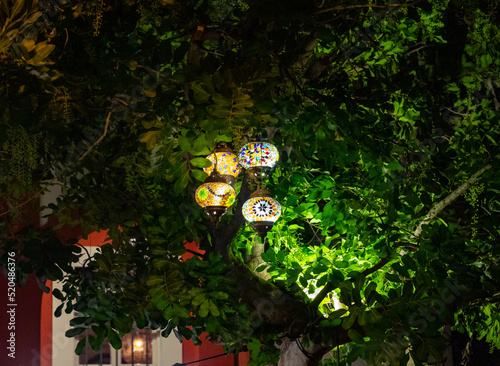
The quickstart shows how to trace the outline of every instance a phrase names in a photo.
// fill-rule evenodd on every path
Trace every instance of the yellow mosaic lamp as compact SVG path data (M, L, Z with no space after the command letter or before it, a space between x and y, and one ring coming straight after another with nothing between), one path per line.
M258 188L243 205L242 210L243 215L247 221L251 223L252 227L257 233L263 242L263 240L267 234L281 215L281 211L282 211L280 203L271 196L270 192L262 188Z
M235 191L231 185L227 184L217 171L213 170L210 175L198 189L196 190L195 195L196 202L201 206L210 218L211 222L216 226L221 216L225 214L227 210L235 201Z
M206 173L210 175L215 168L217 171L225 181L229 184L233 184L236 178L240 174L241 168L238 162L238 157L233 152L231 148L229 148L225 142L220 142L213 151L214 152L206 157L212 162L211 166L203 169Z

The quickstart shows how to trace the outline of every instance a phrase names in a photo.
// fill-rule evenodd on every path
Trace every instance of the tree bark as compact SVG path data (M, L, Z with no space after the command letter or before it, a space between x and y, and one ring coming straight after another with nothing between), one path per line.
M285 339L280 347L281 351L278 366L317 366L322 358L316 359L311 356L308 357L303 351L298 341L293 341L289 339ZM309 349L305 351L312 355L318 353L319 349ZM321 350L324 355L328 350L324 352Z
M422 220L417 227L413 235L417 238L419 237L423 229L423 225L427 223L434 218L447 206L457 198L479 180L481 175L487 170L491 168L491 165L487 165L478 171L459 187L444 199L432 207L428 213Z

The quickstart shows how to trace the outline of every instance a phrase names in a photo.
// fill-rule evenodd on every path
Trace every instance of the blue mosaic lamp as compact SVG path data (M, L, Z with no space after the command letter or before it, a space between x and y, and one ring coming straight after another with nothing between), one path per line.
M267 176L271 168L275 166L279 158L279 154L277 148L273 145L267 142L250 142L243 146L240 151L238 157L240 165L247 170L249 174L257 183L261 182L263 178Z

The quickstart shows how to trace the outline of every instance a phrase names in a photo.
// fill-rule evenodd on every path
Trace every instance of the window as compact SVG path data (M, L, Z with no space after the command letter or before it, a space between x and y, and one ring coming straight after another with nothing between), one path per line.
M123 366L127 365L134 366L138 365L153 366L153 336L158 333L153 334L152 329L147 328L143 329L135 329L130 333L125 335L122 339L122 349L115 351L106 339L103 343L100 351L94 351L88 343L83 352L78 358L78 366L85 366L96 365L103 366L108 365L119 366ZM93 335L93 331L89 330L74 338L78 341L87 336L88 334Z

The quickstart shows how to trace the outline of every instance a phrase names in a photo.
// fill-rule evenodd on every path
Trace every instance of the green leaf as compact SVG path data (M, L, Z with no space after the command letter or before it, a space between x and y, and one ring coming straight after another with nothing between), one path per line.
M85 348L86 344L86 337L83 337L78 343L75 349L76 356L77 355L81 355L83 352Z
M164 310L163 315L166 320L171 320L173 316L174 309L173 306L167 306Z
M177 179L174 185L174 191L177 193L179 193L184 190L189 182L189 171L187 170L185 171L184 171L179 179Z
M119 336L116 331L115 331L110 327L108 327L107 332L107 337L112 347L117 350L121 348L122 346L122 342Z
M218 291L219 292L214 292L210 293L211 297L216 298L214 299L219 299L224 300L229 298L229 296L228 294L224 292Z
M250 95L246 94L240 94L238 97L234 98L233 103L233 108L241 109L242 108L248 108L253 107L254 104L252 100L251 99Z
M334 212L333 207L334 202L335 201L331 200L324 206L322 215L322 219L325 220L330 220L333 216Z
M140 135L139 140L140 142L145 143L148 150L152 150L158 141L161 139L162 133L160 130L155 130L153 131L149 131Z
M437 195L441 193L442 190L440 185L438 183L431 179L423 179L422 181L422 185L430 192Z
M158 269L162 268L169 264L169 260L168 259L160 258L154 258L152 262L153 268Z
M401 166L401 164L397 161L393 161L387 165L387 169L394 171L404 171L405 169L405 168Z
M65 332L65 336L69 338L74 337L77 335L78 335L85 331L88 328L80 327L75 327L77 328L72 328L68 330Z
M404 277L410 277L408 271L399 263L393 263L391 267L400 275Z
M221 107L209 106L211 107L207 108L209 113L215 117L225 119L229 118L230 114L231 116L231 111L228 109Z
M211 300L209 300L209 308L210 312L213 316L218 317L220 314L220 312L215 303Z
M400 258L405 266L414 271L418 270L417 269L417 264L413 258L412 259L409 255L405 255Z
M181 148L183 152L188 152L190 149L191 151L191 144L190 140L186 137L182 135L179 135L178 138L179 147Z
M170 303L169 300L164 292L160 293L156 296L152 297L151 300L154 306L160 310L164 310L169 304Z
M328 279L328 275L323 275L323 276L319 278L316 284L316 287L321 287L325 285Z
M146 281L146 285L151 287L165 283L164 282L164 278L160 276L152 276Z
M348 312L347 311L347 310L342 308L340 309L339 309L330 314L329 319L337 319L343 317L341 316Z
M173 321L171 320L169 320L169 321L166 328L161 332L162 337L167 338L170 334L172 330L173 330L175 326Z
M10 13L10 18L11 22L15 20L16 20L17 15L21 12L25 3L24 0L15 0Z
M367 313L366 311L362 311L359 313L358 320L358 324L362 326L364 326L366 325L368 321Z
M232 103L231 99L225 97L220 94L215 94L212 98L213 103L221 107L229 107L233 104Z
M55 318L56 317L60 317L62 313L62 311L64 304L60 304L56 309L54 313Z
M193 166L203 168L212 166L212 162L206 158L198 157L190 160L190 162Z
M382 316L377 310L372 308L371 310L365 311L366 316L366 320L367 324L371 324L379 322L382 318Z
M348 335L351 340L358 344L364 344L364 340L360 333L357 330L353 329L349 329L348 331Z
M364 291L366 302L368 306L372 306L376 300L376 298L377 290L376 292L377 284L374 282L370 282L367 286Z
M252 338L250 342L247 343L247 348L253 353L258 354L260 353L261 343L258 339L254 338Z
M344 276L342 272L336 269L333 268L329 271L331 271L331 273L329 277L330 281L334 287L335 288L338 286L341 281L344 281Z
M207 102L210 98L210 93L206 90L205 89L202 83L198 82L191 83L191 87L194 92L194 100L196 104L201 104Z
M342 328L347 330L348 329L352 328L356 320L357 316L356 312L351 312L347 317L343 318L342 327Z
M111 263L106 260L101 256L97 256L99 257L96 257L96 261L103 271L108 273L111 272L112 267Z
M349 266L349 262L347 261L337 261L339 262L334 262L334 266L337 268L348 268Z
M132 318L126 315L123 315L123 316L112 319L112 323L113 327L123 333L128 333L132 330L133 322Z
M194 306L198 306L203 303L206 299L206 295L204 293L197 295L192 301L192 305Z
M70 321L70 326L80 325L86 322L89 318L84 316L82 317L76 317L71 320Z
M60 300L63 301L65 297L59 289L53 289L52 293L54 296L55 297Z
M141 310L143 309L139 309L135 315L134 313L134 319L138 328L141 329L145 328L147 325L147 320L143 311Z
M202 317L206 317L208 315L209 311L209 301L207 298L201 305L200 307L199 314Z
M232 142L232 138L231 137L224 134L220 134L222 135L218 135L215 141L218 142L228 142L228 143Z
M180 306L176 304L174 304L173 307L174 312L180 316L184 318L188 318L190 317L190 313L189 310L182 306Z

